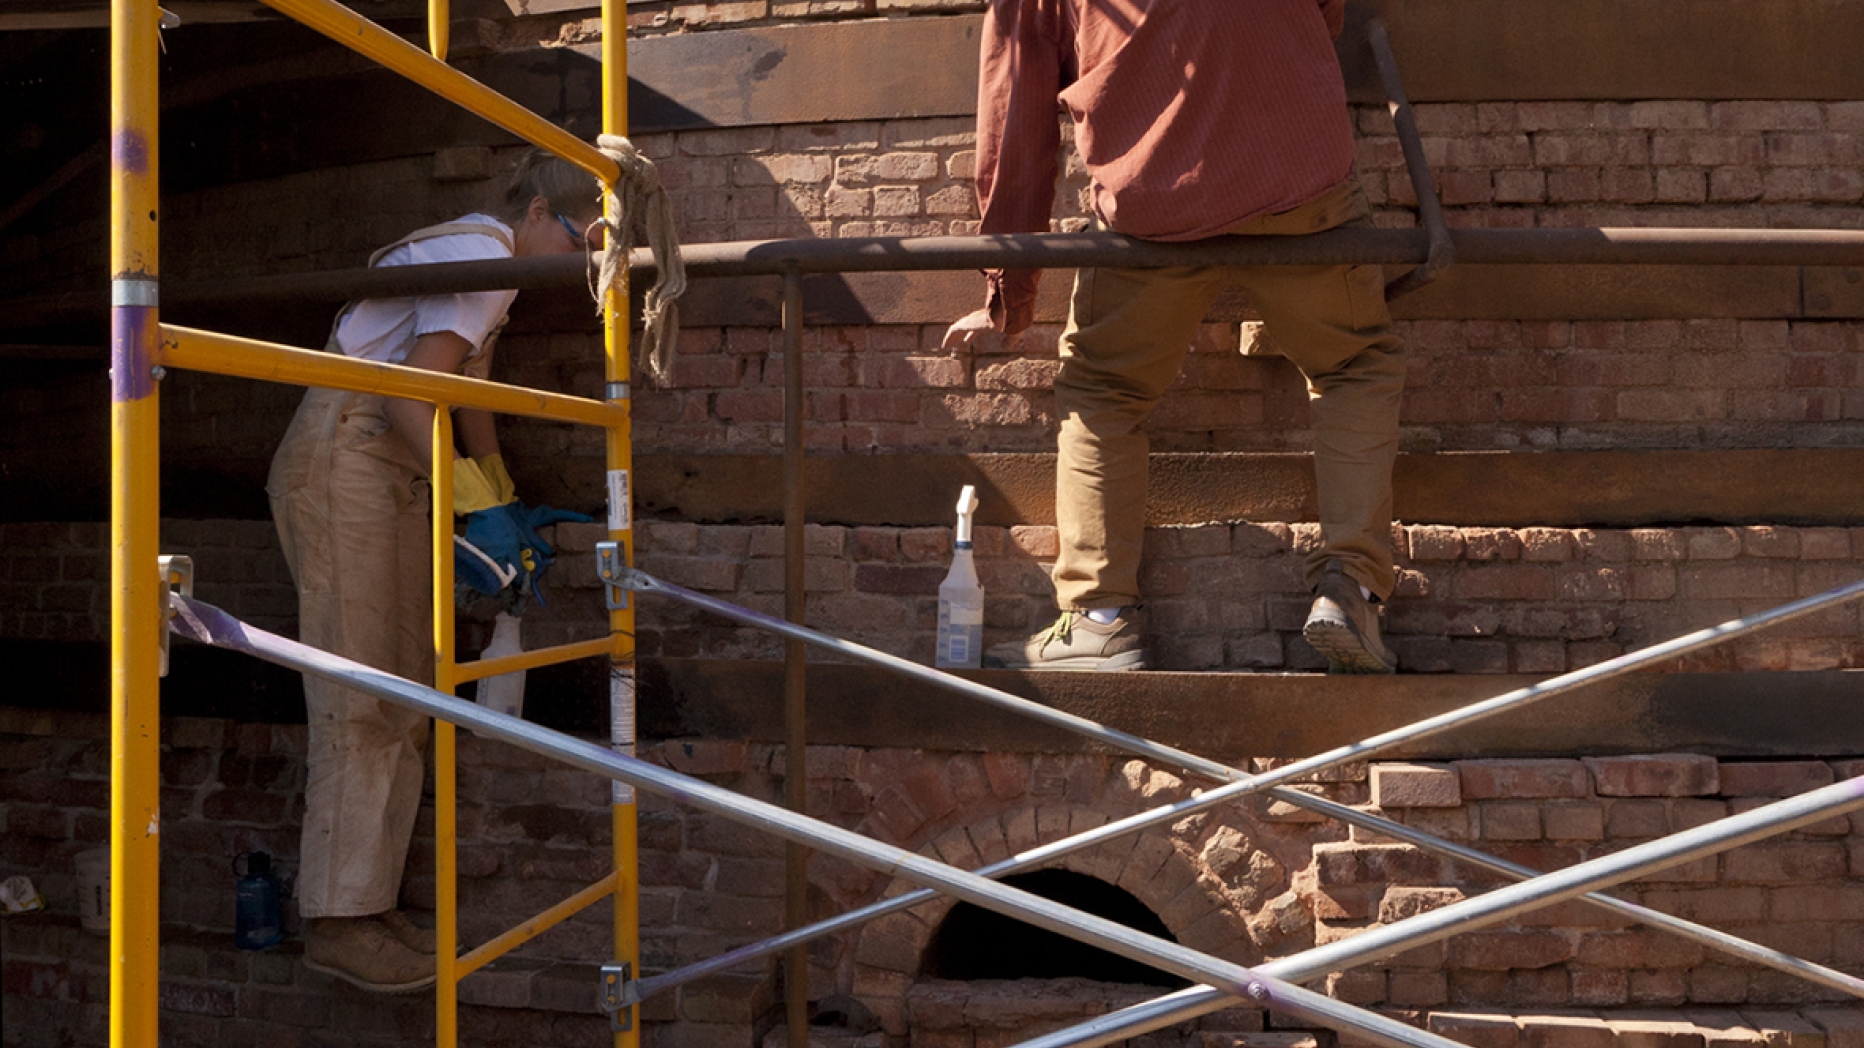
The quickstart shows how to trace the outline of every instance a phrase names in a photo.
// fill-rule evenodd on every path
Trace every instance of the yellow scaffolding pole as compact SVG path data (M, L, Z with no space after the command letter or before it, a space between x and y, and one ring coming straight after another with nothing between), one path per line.
M155 0L113 0L111 44L111 284L112 566L111 807L110 1036L111 1048L156 1048L159 971L159 676L165 611L159 567L159 403L156 367L158 348L158 85L159 11Z
M112 0L112 195L113 877L110 1027L112 1048L155 1048L158 1042L159 678L166 581L159 578L159 439L156 383L165 365L264 380L405 397L435 404L431 463L435 688L449 694L463 681L604 653L611 658L612 740L623 753L634 749L634 618L631 606L611 611L609 637L460 666L455 662L452 553L453 432L449 408L461 406L606 428L610 533L632 564L631 455L627 271L603 304L607 385L599 401L398 366L160 323L156 306L158 23L156 0ZM632 788L617 784L612 809L614 869L607 877L470 953L458 956L456 735L451 722L435 722L437 897L437 1045L456 1048L459 979L603 897L614 900L615 956L639 976L635 806ZM429 0L430 56L333 0L266 0L271 6L599 177L612 199L618 166L589 145L446 65L448 0ZM604 129L622 135L626 128L626 29L624 0L603 0ZM638 1047L639 1031L630 1007L617 1048Z
M405 366L381 363L172 325L161 325L161 348L157 363L239 377L378 394L558 421L607 426L627 418L625 410L597 401Z
M458 974L455 970L458 944L457 893L457 815L456 728L451 722L435 719L434 726L436 891L436 1042L439 1048L453 1048L457 1043ZM432 494L433 619L435 689L450 695L455 693L455 626L453 580L453 474L454 444L450 413L445 404L436 404L432 428L431 490Z
M263 0L267 5L472 112L582 168L608 184L618 176L618 166L591 145L423 51L356 12L332 0ZM625 32L625 20L618 24Z
M607 400L625 409L623 419L609 428L607 436L609 539L616 543L626 564L633 565L630 402L629 286L627 266L622 266L604 304ZM612 785L613 860L616 877L613 909L614 959L628 966L629 978L640 978L637 827L636 797L633 787L617 782ZM635 622L634 602L630 596L609 613L614 646L611 656L611 740L617 751L634 754L636 729ZM624 137L628 131L626 21L625 0L602 0L601 33L603 132ZM614 1035L615 1048L639 1048L640 1038L639 1008L628 1004L617 1016L619 1028ZM614 180L607 179L611 200Z

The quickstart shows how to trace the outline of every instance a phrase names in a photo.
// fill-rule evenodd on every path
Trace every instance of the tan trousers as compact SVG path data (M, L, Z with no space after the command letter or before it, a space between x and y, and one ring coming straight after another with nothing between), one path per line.
M1060 608L1077 610L1138 604L1149 446L1142 424L1176 376L1196 329L1226 284L1240 284L1256 307L1273 342L1308 378L1323 547L1310 554L1306 566L1307 585L1314 587L1331 558L1383 600L1395 585L1390 540L1392 466L1396 452L1404 363L1402 343L1391 333L1379 266L1247 266L1083 270L1077 275L1056 384L1060 423L1056 513L1061 548L1053 573ZM1246 222L1233 233L1295 235L1364 221L1370 209L1355 180L1308 205Z
M302 642L415 681L432 684L433 663L428 481L404 442L389 428L381 397L312 388L306 395L272 464L267 490L287 560L299 591ZM304 682L309 720L306 800L298 884L301 912L307 918L369 915L395 907L422 790L427 717L306 675Z

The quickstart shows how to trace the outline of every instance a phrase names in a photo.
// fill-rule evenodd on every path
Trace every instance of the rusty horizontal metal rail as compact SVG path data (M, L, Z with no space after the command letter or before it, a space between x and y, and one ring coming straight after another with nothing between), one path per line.
M753 241L689 245L683 250L689 278L778 274L792 269L803 273L961 270L991 268L1154 267L1193 264L1305 265L1366 263L1399 266L1426 263L1429 237L1423 229L1351 228L1297 237L1222 237L1182 244L1144 241L1109 233L1047 234L922 238L866 238ZM1458 264L1864 266L1864 231L1703 228L1580 228L1576 229L1465 229L1450 231ZM163 305L168 308L309 299L329 301L502 289L535 289L585 286L586 260L569 255L511 259L277 275L200 283L170 282L163 289ZM8 327L21 327L28 318L44 322L106 308L108 296L101 286L98 291L0 301ZM642 250L630 258L636 274L653 272L652 260Z

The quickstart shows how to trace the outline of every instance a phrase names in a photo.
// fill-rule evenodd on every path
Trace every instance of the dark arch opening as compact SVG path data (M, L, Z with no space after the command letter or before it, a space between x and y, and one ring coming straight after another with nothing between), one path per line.
M962 901L951 909L932 937L926 951L922 974L932 979L969 980L1082 977L1099 981L1181 988L1189 984L1182 978ZM1092 877L1066 870L1044 870L1002 878L1003 883L1166 940L1177 942L1163 922L1132 894Z

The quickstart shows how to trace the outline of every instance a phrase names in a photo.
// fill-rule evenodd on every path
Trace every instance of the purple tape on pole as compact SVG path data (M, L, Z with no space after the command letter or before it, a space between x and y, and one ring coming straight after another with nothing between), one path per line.
M149 149L143 134L129 129L118 130L111 140L111 161L114 168L133 175L145 175L149 170Z
M112 308L111 359L111 389L113 402L119 403L140 400L153 394L155 385L148 347L152 341L150 327L157 322L154 308L143 306L117 306Z

